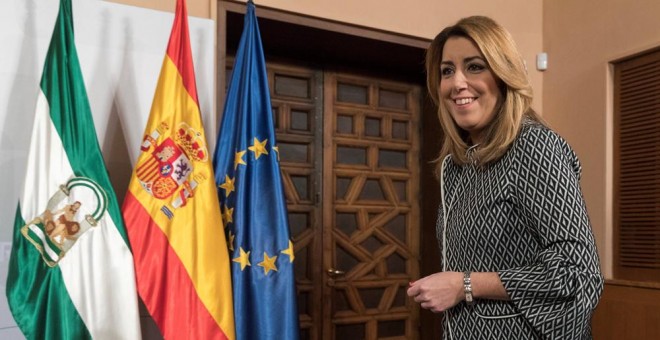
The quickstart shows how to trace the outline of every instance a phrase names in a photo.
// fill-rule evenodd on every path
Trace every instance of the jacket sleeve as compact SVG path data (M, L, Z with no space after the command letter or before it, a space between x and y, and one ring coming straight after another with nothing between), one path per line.
M577 339L590 338L590 320L604 287L596 247L579 182L579 161L566 142L553 132L544 128L533 128L523 132L510 151L515 153L512 158L510 177L515 204L524 223L539 244L539 250L534 258L524 266L498 271L500 278L513 304L530 323L543 339Z

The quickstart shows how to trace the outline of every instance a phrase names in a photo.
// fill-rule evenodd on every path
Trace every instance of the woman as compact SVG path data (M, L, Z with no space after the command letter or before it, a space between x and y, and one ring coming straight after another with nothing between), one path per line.
M407 293L422 307L437 312L444 312L443 335L445 339L591 339L590 318L602 292L603 282L594 240L579 184L580 164L574 152L564 140L545 126L541 118L531 109L532 93L523 61L509 33L490 18L476 16L463 19L439 33L426 53L427 85L431 96L439 107L438 115L444 132L444 143L438 159L438 172L441 190L441 199L436 232L442 252L442 271L411 283Z

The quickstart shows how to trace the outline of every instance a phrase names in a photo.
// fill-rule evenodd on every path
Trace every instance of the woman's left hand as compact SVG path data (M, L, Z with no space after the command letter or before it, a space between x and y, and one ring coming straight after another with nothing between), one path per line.
M421 307L437 313L445 311L462 301L465 297L463 283L463 273L455 272L440 272L425 277L410 283L410 287L407 291L408 296L414 297L415 301L420 303Z

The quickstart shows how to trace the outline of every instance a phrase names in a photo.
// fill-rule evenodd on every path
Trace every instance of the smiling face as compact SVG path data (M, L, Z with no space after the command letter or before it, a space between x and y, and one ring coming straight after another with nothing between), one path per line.
M495 116L495 110L501 97L496 80L485 59L475 44L467 38L461 37L451 37L444 43L440 67L440 75L439 98L459 127L468 132L473 144L482 143L482 130L489 125Z

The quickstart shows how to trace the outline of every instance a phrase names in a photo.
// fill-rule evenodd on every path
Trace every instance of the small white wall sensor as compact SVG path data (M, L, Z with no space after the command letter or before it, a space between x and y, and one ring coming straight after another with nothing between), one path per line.
M543 52L537 54L536 62L537 64L537 70L541 71L545 71L547 69L548 65L548 58L547 53Z

